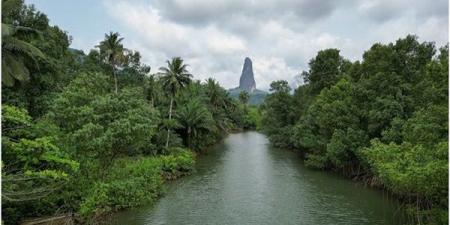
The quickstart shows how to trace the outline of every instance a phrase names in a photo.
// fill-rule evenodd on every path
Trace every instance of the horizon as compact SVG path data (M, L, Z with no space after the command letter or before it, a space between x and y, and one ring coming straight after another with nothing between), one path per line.
M370 48L373 43L390 43L409 34L417 35L420 41L428 41L435 42L437 47L445 45L448 39L448 1L440 0L430 4L423 0L390 2L382 0L378 1L358 1L344 0L329 2L319 2L307 0L298 2L286 0L279 4L269 0L260 5L247 1L220 1L213 5L203 1L147 1L143 0L123 1L52 1L25 0L25 4L31 4L47 15L52 25L56 25L67 32L73 39L70 47L82 50L87 54L104 38L104 34L110 31L119 32L124 39L124 47L139 51L142 56L142 61L152 68L151 73L158 72L157 68L164 66L167 59L178 56L184 59L195 79L203 81L210 76L227 89L238 86L242 68L245 57L252 58L257 89L268 91L271 81L283 79L288 81L292 87L302 82L296 77L304 70L308 70L308 62L320 50L328 48L338 48L342 56L352 61L360 60L364 52Z

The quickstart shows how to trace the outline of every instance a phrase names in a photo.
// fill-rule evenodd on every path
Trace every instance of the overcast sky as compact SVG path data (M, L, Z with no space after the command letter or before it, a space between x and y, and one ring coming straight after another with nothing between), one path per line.
M101 40L106 32L117 31L125 38L124 43L125 47L140 51L144 62L152 67L152 72L156 72L159 67L164 65L166 60L177 55L184 58L195 78L202 80L212 76L227 88L237 87L245 56L252 58L257 88L267 90L271 81L281 79L293 82L296 75L307 68L308 61L321 49L330 48L339 48L343 56L351 60L359 60L363 52L376 42L387 43L410 34L417 34L421 41L434 41L438 47L448 42L448 0L442 0L247 0L152 0L105 0L101 1L81 0L26 0L48 15L50 22L67 31L74 38L71 47L81 49L87 52Z

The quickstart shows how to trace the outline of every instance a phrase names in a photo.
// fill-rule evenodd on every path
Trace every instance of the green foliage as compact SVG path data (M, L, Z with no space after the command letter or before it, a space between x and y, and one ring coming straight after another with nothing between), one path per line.
M445 175L448 174L447 164L448 150L448 142L443 142L437 143L428 149L422 145L416 145L406 142L399 145L393 143L389 144L384 144L375 138L369 147L364 150L364 154L376 174L383 182L386 185L396 193L407 193L413 196L417 194L433 197L439 197L440 194L447 192L447 180Z
M26 110L4 104L2 112L2 128L3 132L2 141L2 164L3 188L2 197L7 201L26 201L32 199L39 198L48 193L44 190L33 195L33 191L27 190L28 186L34 184L28 181L33 179L42 180L49 180L55 182L67 179L69 173L77 171L79 164L69 158L68 154L59 149L54 142L56 137L48 136L35 136L33 126L34 125Z
M163 87L168 93L170 95L169 116L169 121L172 117L172 113L174 97L180 90L188 85L191 81L192 75L188 72L187 67L188 65L184 63L182 58L178 57L174 57L171 61L167 61L167 67L160 67L161 75L160 79ZM165 147L167 148L169 147L169 143L171 130L168 127L167 132L166 144Z
M123 38L120 38L120 34L116 32L110 32L109 34L105 34L105 39L97 46L95 46L99 48L100 57L103 61L111 66L114 78L115 91L116 95L118 92L118 88L117 67L123 66L127 62L128 58L126 57L126 53L128 50L124 48L122 44Z
M291 89L287 81L283 80L277 80L279 81L275 81L270 84L270 91L280 93L288 93L292 90Z
M20 35L29 35L37 33L36 31L30 28L26 27L15 26L8 24L2 24L2 83L10 88L17 82L25 82L30 80L30 75L29 68L38 64L39 60L45 60L45 56L39 49L28 42L20 39Z
M261 129L261 125L262 121L261 114L259 108L255 106L251 106L247 108L247 112L244 116L244 129L250 129L257 130Z
M191 99L191 100L177 109L176 117L179 123L183 128L186 138L185 142L187 147L190 148L194 147L191 139L197 140L201 140L203 141L200 137L205 135L209 132L214 132L216 128L214 125L212 114L208 110L205 105L202 104L199 99ZM199 147L198 144L200 143L195 143L195 147Z
M162 189L163 180L160 173L160 163L157 158L149 157L151 158L143 158L135 159L133 158L117 160L111 167L107 177L103 180L95 183L81 204L79 212L83 216L91 219L110 211L136 206L140 204L153 201L161 193Z
M241 91L239 94L239 100L242 104L246 105L248 102L249 98L249 94L248 92L244 90L245 91Z
M347 176L357 179L376 179L386 188L406 200L407 204L414 205L413 213L417 223L424 222L442 224L448 223L445 215L448 208L448 158L448 45L441 48L438 55L433 44L425 42L419 43L416 37L410 35L391 44L375 44L363 54L363 61L351 63L339 56L339 50L331 49L321 51L310 62L310 71L302 73L307 84L296 89L293 96L285 93L283 86L287 87L284 82L273 83L272 88L275 92L266 99L263 109L262 129L269 137L272 143L279 146L291 142L305 157L306 165L314 168L336 170Z
M406 200L418 220L438 224L447 224L448 196L448 44L437 51L433 43L418 42L417 37L411 35L389 44L375 44L363 54L362 60L352 63L342 57L337 49L327 49L319 52L309 63L309 70L301 73L307 83L292 92L286 81L276 81L271 84L271 92L259 108L246 105L256 95L265 97L265 93L258 90L240 96L240 102L234 99L213 79L193 82L182 58L174 58L155 75L148 75L151 68L141 63L139 52L126 49L119 34L112 32L106 35L103 41L86 55L80 50L69 49L70 39L67 33L55 26L50 26L47 16L20 0L2 0L2 7L2 133L2 207L5 222L13 224L27 217L51 215L58 210L77 212L90 219L108 212L153 201L163 190L163 178L171 179L193 170L194 154L180 148L187 147L200 150L217 141L227 131L245 129L261 129L276 146L298 149L305 157L308 167L336 170L352 178L379 180L384 187ZM235 94L241 90L235 89L230 92Z
M218 129L223 132L227 132L236 122L230 114L236 113L241 114L237 110L234 99L231 98L226 90L219 85L218 82L211 78L206 81L205 88L205 94L207 97L207 104L210 108L215 124Z
M438 215L442 213L447 214L448 202L446 197L448 194L448 141L443 141L427 147L420 144L413 144L408 142L404 142L400 145L392 143L388 144L384 144L375 138L371 143L370 147L364 150L364 154L372 170L375 174L388 189L397 194L405 195L413 201L409 200L417 209L417 204L424 210L417 216L421 220L433 224L445 224L448 218L442 218ZM435 209L442 209L437 211Z
M105 179L95 183L88 195L81 204L80 209L80 214L88 219L92 220L96 217L108 212L136 206L145 203L152 203L163 191L163 176L170 179L169 175L175 175L180 172L189 172L193 169L194 161L193 153L188 150L182 149L173 149L171 155L156 157L122 158L115 161Z
M14 211L14 214L3 214L6 221L13 223L22 217L43 211L55 210L52 204L46 204L46 200L52 195L59 192L63 186L78 169L79 163L75 161L62 149L56 144L57 138L51 134L46 135L42 128L33 121L26 110L18 107L3 104L2 109L2 203L2 209L6 212Z
M264 100L268 93L265 91L260 90L258 89L254 89L253 91L249 93L249 97L248 104L253 106L257 106L261 105L264 101ZM244 90L238 87L235 88L227 90L228 93L230 97L234 99L239 100L239 94Z
M171 61L167 61L167 67L161 67L160 70L162 75L161 78L162 85L165 89L171 96L175 96L178 91L182 88L189 84L192 76L187 70L187 64L184 64L183 60L179 57L174 57Z
M193 153L188 150L187 150L180 148L174 148L170 151L172 154L165 156L160 157L161 165L161 170L166 173L173 174L177 173L178 172L189 172L193 170L193 166L195 162L194 155Z
M289 92L290 90L287 81L276 81L271 83L271 89L273 92L266 97L265 103L261 107L263 110L261 122L263 130L267 135L268 133L269 138L274 145L281 147L292 147L292 143L290 139L292 129L289 127L292 126L294 120L294 116L292 113L292 103L293 99Z
M86 160L99 160L102 166L96 169L100 172L105 168L112 159L121 155L135 155L140 153L146 149L151 147L151 138L155 134L158 123L159 113L147 103L143 94L143 90L139 88L128 89L124 89L116 95L108 91L108 79L105 75L99 74L81 74L69 84L56 100L51 115L57 123L67 134L65 138L72 150L72 154L86 158ZM86 170L91 170L94 168L83 168Z
M133 206L153 200L162 192L162 178L171 179L187 173L193 168L194 157L192 153L178 149L189 146L198 151L217 141L229 130L243 128L247 112L215 81L211 79L204 84L198 81L192 82L185 63L178 57L172 59L166 68L161 68L161 73L150 75L150 67L142 64L140 52L124 48L123 39L118 33L111 32L92 50L86 56L82 50L69 49L71 38L56 26L50 26L47 16L20 0L2 0L2 19L3 81L11 85L2 87L3 118L2 123L3 134L2 139L2 189L4 216L6 224L18 223L25 218L52 215L56 212L79 212L91 219L108 211ZM8 80L8 75L16 76Z
M338 53L341 52L337 49L328 49L319 51L316 57L310 60L309 64L310 68L309 72L304 72L303 75L305 82L311 84L311 93L318 94L322 89L330 87L336 83L339 79L342 73L346 71L351 64L348 60L343 59L343 57Z

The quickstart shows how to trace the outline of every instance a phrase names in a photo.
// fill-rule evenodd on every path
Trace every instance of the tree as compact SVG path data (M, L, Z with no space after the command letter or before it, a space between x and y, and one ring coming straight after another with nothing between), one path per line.
M209 98L209 102L213 107L215 110L223 105L223 99L224 101L222 94L223 94L222 90L223 91L219 84L212 78L208 78L206 81L206 93Z
M351 63L340 56L338 49L328 49L319 51L316 57L310 60L309 64L310 70L307 72L303 72L302 75L304 77L305 83L309 83L311 86L311 90L313 94L318 94L323 88L327 88L335 84L339 79L340 75L348 69Z
M118 84L117 71L118 67L126 63L127 58L125 54L127 50L123 46L122 42L124 38L121 38L119 33L115 32L110 32L109 34L105 34L105 39L99 43L96 47L100 48L100 55L105 62L111 66L114 79L115 89L115 93L118 94Z
M30 81L30 73L29 68L32 67L37 68L40 60L44 60L47 58L36 46L23 39L29 36L35 36L39 34L37 30L27 27L10 25L12 24L2 24L2 83L7 86L12 87L17 81L22 82Z
M239 99L242 104L246 105L248 103L249 97L250 97L248 92L244 90L245 91L241 91L239 95Z
M270 84L270 91L275 92L279 92L288 93L292 90L291 89L287 81L283 80L277 80L279 81L275 81Z
M154 75L151 75L144 80L144 88L146 95L146 97L149 101L151 106L153 107L155 106L155 102L160 98L161 92L159 84Z
M232 99L228 96L228 92L223 88L219 84L219 83L212 78L206 79L205 89L206 95L208 98L208 104L211 109L213 117L217 127L224 131L228 130L230 126L229 113L234 110L232 106Z
M207 106L203 105L199 99L193 99L178 109L176 117L180 125L185 129L186 135L186 141L188 148L192 148L192 137L198 137L202 131L203 132L214 131L215 129L213 117L206 107Z
M156 132L157 125L159 121L159 113L147 103L142 87L125 88L119 94L109 92L111 86L107 76L99 73L83 73L73 80L55 100L50 116L65 134L72 154L77 156L83 163L81 168L82 172L100 176L106 174L105 170L111 164L113 160L122 155L132 156L142 153L151 147L151 138Z
M160 67L161 75L161 81L164 88L169 94L170 98L169 113L169 120L173 119L172 118L172 111L174 98L178 91L183 88L190 83L192 75L188 72L187 67L188 65L184 63L182 58L178 57L174 57L171 61L167 60L167 67ZM168 127L167 130L166 149L169 145L170 131L170 127Z
M18 202L34 200L42 198L59 189L64 182L68 180L71 173L77 171L79 166L78 162L72 160L66 152L59 148L55 142L55 136L46 136L40 135L41 131L37 125L31 119L26 110L13 106L7 105L3 105L2 111L2 199L6 202ZM47 128L53 124L46 124Z
M272 82L270 86L272 93L267 96L263 106L264 112L262 113L262 117L261 121L263 130L269 137L269 138L274 145L281 147L291 147L290 134L293 123L292 106L292 95L288 92L290 92L290 88L288 82L284 80L281 80Z

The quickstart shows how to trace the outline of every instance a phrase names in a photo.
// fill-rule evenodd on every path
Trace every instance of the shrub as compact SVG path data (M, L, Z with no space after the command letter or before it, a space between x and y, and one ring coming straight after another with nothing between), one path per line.
M181 172L188 172L192 170L193 169L194 161L194 155L191 151L185 150L181 148L174 148L171 150L172 154L171 155L165 156L160 157L161 167L162 172L167 172L174 173L178 171Z
M88 195L81 204L79 211L83 218L93 219L106 213L126 208L134 207L146 203L151 203L164 191L163 178L172 179L187 173L193 169L194 161L194 155L191 151L179 148L171 149L171 154L166 156L154 157L126 158L122 158L115 161L104 179L95 183Z

